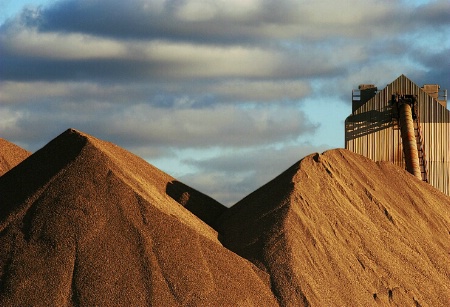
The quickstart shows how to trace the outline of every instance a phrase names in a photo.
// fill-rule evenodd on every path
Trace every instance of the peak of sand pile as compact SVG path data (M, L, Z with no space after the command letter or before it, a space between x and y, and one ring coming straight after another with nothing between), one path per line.
M450 198L437 190L390 163L376 163L364 157L342 149L337 149L305 157L279 176L239 202L220 217L217 228L221 234L223 244L238 254L250 260L270 275L274 293L283 306L372 306L376 305L419 306L447 306L450 300Z
M1 176L8 171L27 158L31 153L24 149L4 139L0 138L0 176Z
M136 156L115 145L74 130L69 129L0 178L0 306L73 306L172 306L177 305L208 306L239 305L272 306L278 304L271 291L268 276L251 263L223 247L217 238L217 232L191 212L198 210L204 219L212 219L222 211L221 205L200 193L188 188Z

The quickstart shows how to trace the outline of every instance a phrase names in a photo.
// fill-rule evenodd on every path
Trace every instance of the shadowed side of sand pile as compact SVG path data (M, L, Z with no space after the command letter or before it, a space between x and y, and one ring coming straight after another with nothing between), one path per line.
M4 139L0 138L0 176L1 176L8 171L17 165L31 155L31 153L24 149Z
M401 169L389 163L377 163L345 150L331 150L322 155L316 154L308 156L269 183L243 199L220 217L217 228L225 246L248 259L270 274L273 291L283 306L344 306L398 305L403 306L445 306L450 300L450 198Z
M216 220L221 214L225 212L227 208L211 198L196 190L176 180L167 183L166 189L166 193L177 202L187 209L206 223L212 227L213 227Z
M0 178L0 193L8 197L0 199L0 306L9 305L112 306L241 305L269 306L278 304L270 290L268 276L249 262L224 248L217 239L217 232L166 194L166 187L175 180L139 158L112 144L98 140L74 130L68 130L17 167ZM23 187L13 189L22 182Z

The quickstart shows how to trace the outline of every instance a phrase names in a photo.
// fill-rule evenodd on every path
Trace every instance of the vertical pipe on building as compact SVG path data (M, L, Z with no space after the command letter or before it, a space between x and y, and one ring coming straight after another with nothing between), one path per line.
M411 106L407 103L403 103L399 105L399 115L400 119L401 135L407 171L415 176L420 179L422 179L419 160L417 148L417 143L415 135Z

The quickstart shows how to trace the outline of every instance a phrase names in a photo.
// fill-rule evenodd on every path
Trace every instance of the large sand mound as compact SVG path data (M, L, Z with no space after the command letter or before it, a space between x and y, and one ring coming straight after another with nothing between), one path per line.
M28 157L31 153L24 149L4 139L0 138L0 176L1 176L8 171L14 167Z
M223 215L218 222L218 228L225 246L248 259L270 274L274 292L283 306L370 306L374 305L421 306L448 306L450 299L450 198L437 190L390 163L376 163L359 155L341 149L308 156L294 165L275 179L240 201Z
M271 291L268 276L251 263L223 247L217 238L217 232L208 225L223 210L222 206L208 197L187 187L130 153L116 146L74 130L68 130L0 178L0 306L172 306L177 305L208 306L239 305L272 306L277 304Z
M0 306L177 306L309 306L447 306L450 299L450 198L437 190L390 163L376 163L362 156L341 149L307 156L276 178L228 209L205 195L183 184L118 146L70 129L0 177Z

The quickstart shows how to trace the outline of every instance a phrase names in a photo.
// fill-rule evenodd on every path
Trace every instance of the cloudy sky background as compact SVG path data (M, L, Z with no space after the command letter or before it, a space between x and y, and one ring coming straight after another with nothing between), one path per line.
M0 4L0 136L34 152L68 128L72 127L126 148L183 182L230 206L308 154L344 146L344 121L351 111L351 90L363 83L373 83L381 89L403 73L420 86L427 83L450 89L450 4L449 0L427 1L374 0L325 1L213 0L63 0L59 1L31 0L3 0Z

